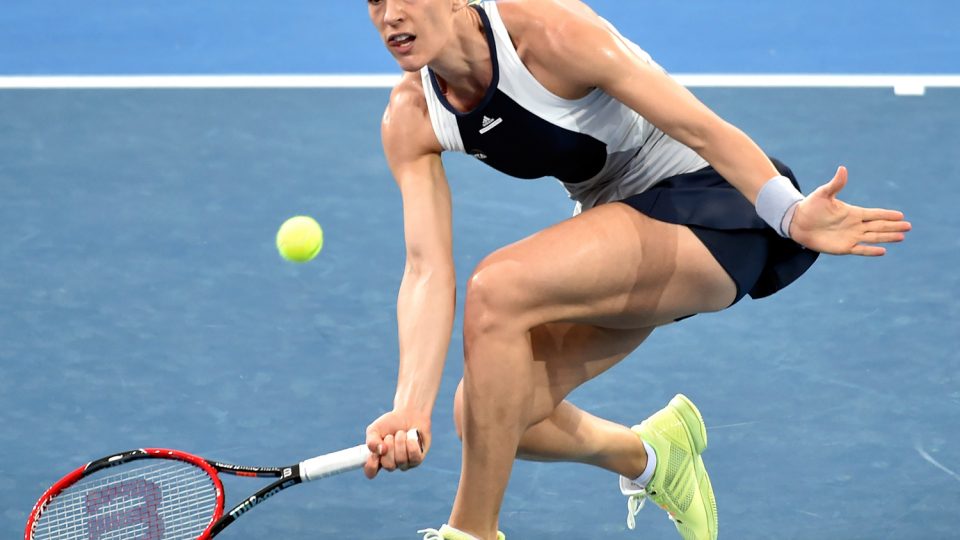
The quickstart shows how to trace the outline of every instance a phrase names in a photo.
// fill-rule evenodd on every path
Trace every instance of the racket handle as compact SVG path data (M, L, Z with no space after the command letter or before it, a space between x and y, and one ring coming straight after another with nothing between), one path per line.
M371 453L365 444L308 459L300 463L300 474L303 481L311 481L353 470L362 467ZM413 430L413 438L419 442L419 433Z
M300 474L304 481L310 481L338 474L359 468L363 466L370 454L365 444L305 460L300 463Z

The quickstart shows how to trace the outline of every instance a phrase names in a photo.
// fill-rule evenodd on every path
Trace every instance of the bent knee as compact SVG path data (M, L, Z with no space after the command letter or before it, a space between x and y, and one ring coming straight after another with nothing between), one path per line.
M488 311L506 311L518 309L523 303L525 299L524 285L522 281L524 269L521 263L515 261L505 260L495 254L484 259L473 272L467 283L465 309Z
M478 336L496 331L505 327L516 325L530 304L529 288L522 282L523 271L519 264L499 258L494 254L480 263L467 282L464 310L464 339L467 346Z

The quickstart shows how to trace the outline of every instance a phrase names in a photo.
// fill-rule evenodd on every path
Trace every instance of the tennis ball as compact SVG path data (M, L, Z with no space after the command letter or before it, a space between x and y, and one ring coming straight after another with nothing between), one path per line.
M293 262L303 263L311 260L319 253L323 245L323 232L319 224L312 218L308 216L295 216L285 221L277 232L276 243L279 253L286 259Z

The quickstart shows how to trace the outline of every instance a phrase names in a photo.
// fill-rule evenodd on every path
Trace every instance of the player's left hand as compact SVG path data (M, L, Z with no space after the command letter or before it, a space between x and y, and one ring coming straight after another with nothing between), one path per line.
M807 248L824 253L840 255L882 256L887 250L877 244L901 242L912 225L905 220L902 212L885 209L869 209L851 205L836 198L847 182L847 169L841 166L832 180L817 189L798 204L795 215L790 227L790 237Z

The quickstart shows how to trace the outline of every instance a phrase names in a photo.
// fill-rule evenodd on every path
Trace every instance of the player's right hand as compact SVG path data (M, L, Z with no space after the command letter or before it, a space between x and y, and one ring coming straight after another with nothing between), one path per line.
M366 443L371 454L364 466L364 473L367 478L373 479L381 469L392 471L399 469L403 471L417 466L422 463L429 448L430 438L430 419L419 417L410 413L396 410L384 414L369 425L366 430Z

